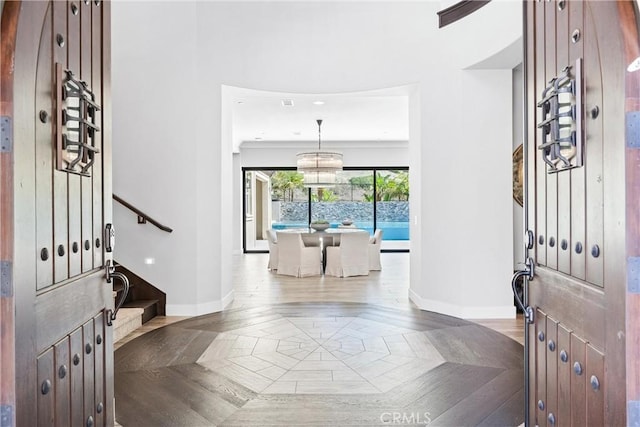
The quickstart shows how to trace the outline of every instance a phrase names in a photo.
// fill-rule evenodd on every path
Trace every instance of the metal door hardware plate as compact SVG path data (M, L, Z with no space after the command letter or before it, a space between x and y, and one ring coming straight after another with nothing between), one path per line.
M551 174L583 166L583 117L582 92L583 88L582 77L582 59L578 58L574 66L567 66L558 77L553 78L544 89L542 93L542 100L536 105L542 110L542 121L536 125L542 131L541 142L537 148L541 151L543 160L547 165L547 172Z
M12 121L10 117L6 116L0 116L0 152L12 152L13 144Z

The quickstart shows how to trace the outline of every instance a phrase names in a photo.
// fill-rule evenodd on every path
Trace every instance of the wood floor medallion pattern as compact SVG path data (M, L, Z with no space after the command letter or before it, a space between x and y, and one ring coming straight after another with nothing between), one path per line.
M124 345L115 354L116 419L124 426L208 426L387 425L400 424L457 426L474 425L509 426L523 423L523 346L504 335L479 325L456 318L418 310L401 310L360 303L291 303L268 306L236 309L184 320L150 332Z

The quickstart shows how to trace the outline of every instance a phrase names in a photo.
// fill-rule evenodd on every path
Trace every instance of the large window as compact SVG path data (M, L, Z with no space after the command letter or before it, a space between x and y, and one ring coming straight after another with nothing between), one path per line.
M304 188L302 175L294 169L279 169L259 170L243 169L245 183L248 176L257 175L267 177L270 197L261 200L270 205L259 207L260 200L245 200L245 213L247 206L253 205L255 213L262 212L263 218L252 218L244 215L244 252L262 252L268 250L265 233L266 228L280 229L291 228L306 228L311 221L321 219L329 221L331 227L341 227L347 224L367 230L372 235L376 229L382 229L383 233L382 250L409 250L409 199L408 168L385 169L379 168L347 168L337 174L337 184L331 188ZM261 228L254 226L255 222L269 225Z

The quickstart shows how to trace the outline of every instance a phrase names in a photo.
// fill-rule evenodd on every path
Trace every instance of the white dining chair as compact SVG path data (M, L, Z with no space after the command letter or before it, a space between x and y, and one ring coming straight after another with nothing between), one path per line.
M266 231L269 249L269 256L268 269L272 271L277 270L278 262L278 252L277 237L276 233L273 229L269 229Z
M362 232L344 233L341 237L339 246L330 246L326 248L326 252L327 260L325 270L325 275L330 275L338 277L346 277L364 275L369 275L369 256L368 252L369 240L369 234L364 231Z
M381 259L380 261L381 244L383 233L382 229L376 229L374 235L370 238L369 245L369 270L381 270Z
M282 275L288 275L298 277L302 277L313 276L322 274L322 252L320 246L305 246L302 237L299 233L287 233L277 232L278 255L277 274Z

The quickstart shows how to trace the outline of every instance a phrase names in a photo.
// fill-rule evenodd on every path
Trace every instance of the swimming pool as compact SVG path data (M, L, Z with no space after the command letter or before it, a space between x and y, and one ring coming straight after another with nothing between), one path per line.
M388 221L386 222L377 222L377 228L382 229L383 231L383 240L409 240L409 221L402 221L394 222ZM278 230L294 228L304 228L308 227L308 223L294 222L275 222L271 225L274 230ZM354 221L353 226L366 230L372 235L374 231L372 221ZM336 228L341 224L338 222L330 222L330 228Z

